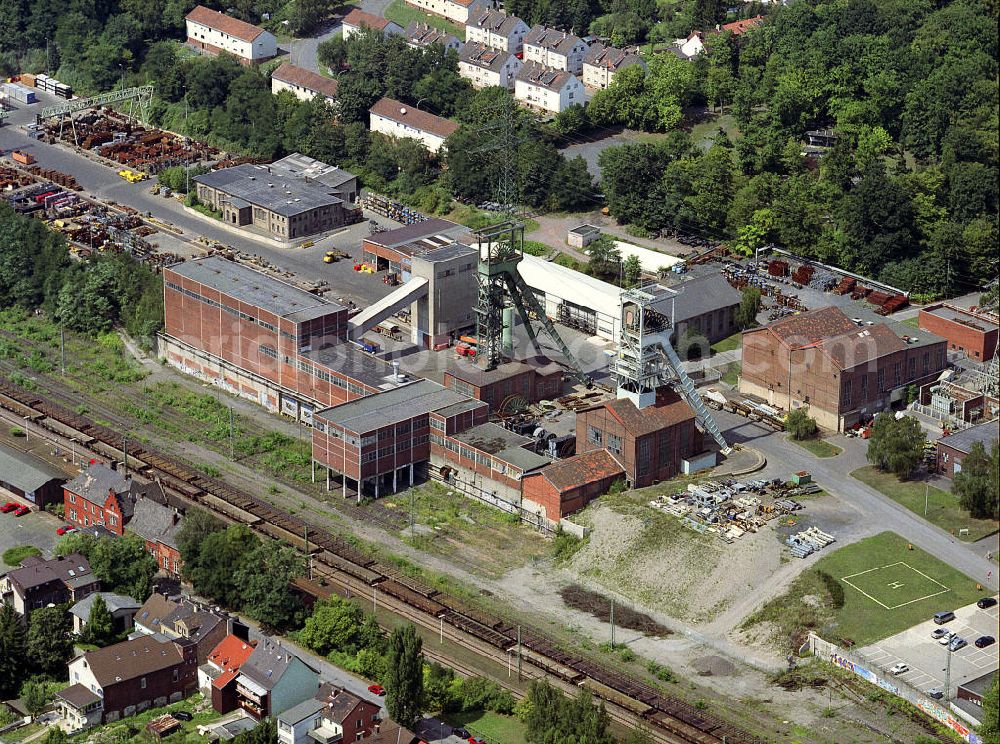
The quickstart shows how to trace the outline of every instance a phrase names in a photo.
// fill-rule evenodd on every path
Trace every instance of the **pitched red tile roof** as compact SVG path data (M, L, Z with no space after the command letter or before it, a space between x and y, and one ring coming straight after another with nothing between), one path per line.
M723 31L730 31L735 35L739 35L747 31L764 23L764 18L761 14L752 18L738 21L732 23L726 24L721 27Z
M344 26L351 26L359 28L369 28L375 30L384 30L391 21L385 18L365 12L355 8L350 11L344 18L342 22Z
M317 92L329 98L336 98L338 83L336 79L328 78L304 68L288 63L282 63L272 74L272 78L293 85Z
M625 474L622 465L606 450L602 449L576 455L546 467L540 473L549 483L561 493L592 483Z
M208 660L223 671L238 670L254 650L255 644L247 642L230 633L209 653Z
M198 5L186 16L187 20L203 25L244 41L251 42L264 33L264 29L214 10Z
M446 138L456 131L460 125L453 121L429 113L390 98L382 98L371 107L370 113L396 122L403 123L422 131Z

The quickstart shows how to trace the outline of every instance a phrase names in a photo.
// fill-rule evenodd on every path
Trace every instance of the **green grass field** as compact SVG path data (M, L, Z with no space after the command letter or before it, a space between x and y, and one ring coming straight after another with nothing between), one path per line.
M465 29L441 17L429 14L421 9L408 5L402 0L395 0L384 10L384 17L397 23L405 29L410 22L415 21L428 24L433 27L452 34L461 40L465 41Z
M815 456L819 458L827 458L836 456L843 452L841 448L836 446L821 438L813 438L802 440L797 440L791 437L787 437L788 440L808 451Z
M450 714L445 715L444 719L448 725L468 729L470 733L483 737L491 744L497 743L504 744L526 744L525 727L521 721L511 716L505 716L489 712L476 711Z
M713 353L717 353L739 349L741 347L742 339L742 333L736 333L711 345L711 350Z
M735 388L739 383L739 376L741 372L741 364L736 362L727 365L723 370L722 381Z
M997 524L991 520L974 519L959 506L959 497L930 485L927 489L927 508L926 519L933 524L946 530L964 541L974 541L991 534L997 530ZM870 465L851 472L851 476L874 488L916 514L924 518L925 496L925 484L918 481L901 481L892 473L883 473Z
M968 605L985 595L972 579L916 547L911 550L906 540L893 532L884 532L831 552L795 580L786 594L769 602L745 621L744 628L766 621L773 625L775 642L784 644L810 628L826 639L839 643L850 641L857 645L866 645L895 634L929 618L936 612Z

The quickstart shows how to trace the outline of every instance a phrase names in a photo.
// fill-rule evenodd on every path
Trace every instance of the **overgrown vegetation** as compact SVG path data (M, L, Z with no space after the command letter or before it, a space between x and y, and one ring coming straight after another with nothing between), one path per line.
M23 545L10 548L4 551L2 558L4 563L10 567L17 567L25 558L35 556L41 556L41 551L36 547L32 545Z

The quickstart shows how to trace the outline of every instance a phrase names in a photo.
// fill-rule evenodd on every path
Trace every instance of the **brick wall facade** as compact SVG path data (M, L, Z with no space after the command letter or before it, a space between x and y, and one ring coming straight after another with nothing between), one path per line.
M919 328L939 336L947 340L949 349L963 352L971 359L984 362L992 359L997 347L998 337L998 330L995 323L984 318L980 318L972 313L938 303L921 309L918 316ZM961 320L941 316L933 312L945 307Z

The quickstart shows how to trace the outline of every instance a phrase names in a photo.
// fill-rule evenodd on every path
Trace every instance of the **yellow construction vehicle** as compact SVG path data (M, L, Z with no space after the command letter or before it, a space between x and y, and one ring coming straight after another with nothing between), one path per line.
M338 251L328 251L324 256L323 261L328 264L333 263L339 261L340 257Z
M131 169L123 169L117 172L119 176L130 183L136 183L143 180L148 176L144 173L130 170Z

